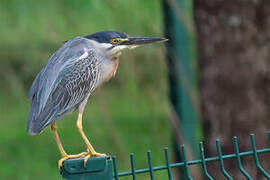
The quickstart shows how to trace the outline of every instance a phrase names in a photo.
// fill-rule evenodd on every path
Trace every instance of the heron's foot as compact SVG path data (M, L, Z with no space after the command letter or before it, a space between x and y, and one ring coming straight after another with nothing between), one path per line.
M65 154L61 156L63 157L58 161L58 166L59 170L61 170L63 163L65 160L78 158L87 156L89 153L90 152L83 152L78 154L72 155Z
M88 149L88 153L84 158L84 166L86 169L87 162L90 157L95 157L106 156L106 154L104 153L98 153L94 151L95 152L93 152L89 150Z

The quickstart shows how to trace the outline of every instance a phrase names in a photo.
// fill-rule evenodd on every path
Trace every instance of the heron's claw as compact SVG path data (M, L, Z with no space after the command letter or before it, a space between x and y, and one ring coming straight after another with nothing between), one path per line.
M68 159L70 158L67 156L62 158L58 161L58 169L61 170L63 165L63 162Z
M106 154L102 153L92 152L92 154L90 150L89 152L84 158L84 166L86 169L87 162L90 157L97 157L102 156L106 156Z
M62 157L58 162L58 167L60 171L63 165L63 163L65 160L78 158L83 157L84 157L90 153L88 152L83 152L78 154L72 155L65 154L63 157L62 155Z

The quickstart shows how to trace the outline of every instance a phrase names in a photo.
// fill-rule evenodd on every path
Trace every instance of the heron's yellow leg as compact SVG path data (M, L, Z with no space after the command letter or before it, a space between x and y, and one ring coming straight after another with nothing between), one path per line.
M51 124L51 129L54 135L55 140L60 152L61 158L58 162L58 168L61 169L62 165L65 160L70 159L81 157L87 156L88 152L84 152L74 155L68 155L65 151L60 140L57 130L56 124L54 123Z
M79 110L79 112L77 122L77 127L79 132L85 143L87 147L88 155L85 156L84 161L84 166L86 167L87 162L90 157L95 156L106 156L106 154L101 153L97 153L94 149L93 147L87 138L83 130L82 123L82 111Z

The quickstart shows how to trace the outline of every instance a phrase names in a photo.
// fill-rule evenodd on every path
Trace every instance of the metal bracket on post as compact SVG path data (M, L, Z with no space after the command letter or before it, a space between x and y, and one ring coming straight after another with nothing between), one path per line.
M61 175L62 173L62 177L68 180L102 180L113 180L112 164L112 160L110 156L104 156L102 157L97 157L89 158L86 167L84 167L84 163L83 158L74 159L66 160L63 165Z

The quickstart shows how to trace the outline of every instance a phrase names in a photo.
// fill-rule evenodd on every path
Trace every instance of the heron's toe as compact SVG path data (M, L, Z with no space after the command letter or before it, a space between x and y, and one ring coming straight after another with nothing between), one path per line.
M105 153L103 153L91 152L93 153L89 152L89 154L84 157L84 166L86 169L87 162L90 157L94 157L107 156Z
M60 171L62 167L65 160L79 158L87 156L89 153L87 152L83 152L78 154L72 155L66 155L61 158L58 162L58 167Z
M90 154L95 157L104 156L108 156L104 153L100 153L94 152L96 153Z
M91 156L89 153L86 157L85 155L84 162L84 168L86 168L87 162L88 160Z
M64 161L69 159L69 157L67 156L63 157L58 161L58 168L60 171L63 165L63 163Z

